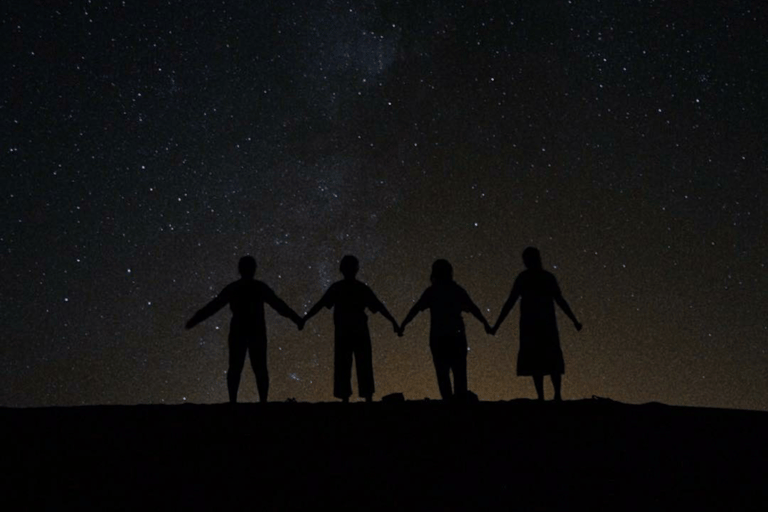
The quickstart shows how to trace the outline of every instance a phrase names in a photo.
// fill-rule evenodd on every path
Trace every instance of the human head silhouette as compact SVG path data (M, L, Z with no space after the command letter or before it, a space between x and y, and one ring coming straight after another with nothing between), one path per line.
M526 267L526 268L534 270L542 270L542 265L541 256L539 250L534 247L527 247L522 254L523 261Z
M240 275L244 278L251 279L254 277L257 266L255 258L249 255L242 257L239 261L238 268Z
M453 281L453 270L451 264L447 260L443 259L437 259L432 265L432 270L430 278L431 282L435 283L440 282Z
M340 266L340 271L346 279L354 279L359 269L359 263L358 259L354 256L350 255L346 255L341 259Z

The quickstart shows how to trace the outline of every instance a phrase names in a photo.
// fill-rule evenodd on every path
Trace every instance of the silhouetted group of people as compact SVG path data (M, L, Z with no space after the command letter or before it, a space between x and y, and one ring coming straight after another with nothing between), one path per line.
M277 296L266 284L254 278L257 266L254 257L246 256L239 261L240 279L226 286L218 296L196 313L186 324L188 330L229 304L232 314L229 336L229 364L227 382L230 402L236 403L242 370L248 353L255 374L260 401L267 402L269 386L267 363L267 341L264 307L265 302L283 317L291 318L301 331L306 322L324 308L332 309L335 330L333 395L346 403L352 395L351 376L353 358L356 366L359 395L370 402L375 392L372 359L372 349L366 309L379 314L391 322L395 333L402 337L405 327L421 312L429 309L431 318L429 342L441 397L445 400L463 400L467 398L467 340L462 313L467 312L483 324L487 333L495 334L518 300L521 300L520 329L520 344L517 363L517 376L532 376L539 401L544 399L543 377L550 375L555 392L555 400L561 400L561 377L564 372L564 362L560 345L554 305L558 305L579 331L582 327L563 297L554 275L544 270L538 249L529 246L522 254L526 269L519 274L495 324L491 326L465 290L453 280L452 264L441 258L432 264L431 284L414 305L400 325L368 286L356 278L360 262L353 256L344 256L339 264L343 279L332 284L320 300L302 318ZM449 376L453 373L453 387Z

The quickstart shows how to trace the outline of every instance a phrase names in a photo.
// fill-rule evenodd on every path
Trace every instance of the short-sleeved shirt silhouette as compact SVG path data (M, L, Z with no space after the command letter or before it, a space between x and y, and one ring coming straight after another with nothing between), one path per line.
M430 308L430 342L432 343L441 338L448 337L465 336L465 326L463 320L462 313L470 310L473 304L467 292L459 285L452 281L433 283L426 289L414 307L420 312Z
M564 373L564 362L560 345L555 310L555 298L562 295L555 276L547 271L529 269L520 273L516 279L511 292L512 295L518 294L521 298L520 329L520 350L518 355L517 370L518 375L547 375Z
M344 279L331 285L322 298L320 302L324 307L334 309L333 315L334 323L337 333L368 333L366 308L375 313L385 308L368 286L360 281L351 279Z
M241 279L226 286L214 301L220 304L228 303L232 312L231 329L231 335L253 335L266 337L266 328L264 306L265 302L282 314L286 306L275 294L271 288L263 282L251 279Z

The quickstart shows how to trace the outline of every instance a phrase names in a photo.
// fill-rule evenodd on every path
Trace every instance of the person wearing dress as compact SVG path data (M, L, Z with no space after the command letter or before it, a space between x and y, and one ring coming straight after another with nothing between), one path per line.
M478 319L486 327L486 332L490 332L490 326L480 310L474 303L467 292L453 280L453 268L447 260L439 259L432 264L431 284L412 308L401 325L399 335L401 336L407 324L411 322L419 312L429 309L431 314L429 341L440 393L443 400L465 400L467 396L467 352L468 348L462 312L468 312ZM451 384L450 373L453 372L453 390Z
M501 310L498 320L490 332L495 334L519 298L521 302L520 312L520 342L517 363L517 376L532 376L539 401L544 400L543 381L544 375L550 375L554 389L556 402L562 400L561 391L561 377L564 373L564 361L560 345L555 310L555 303L570 318L578 332L582 327L562 295L555 276L543 269L540 253L535 247L527 247L523 253L523 261L526 269L517 276L508 299Z

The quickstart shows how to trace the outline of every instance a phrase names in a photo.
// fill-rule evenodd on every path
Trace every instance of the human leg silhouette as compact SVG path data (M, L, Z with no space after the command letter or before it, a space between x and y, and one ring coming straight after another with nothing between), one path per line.
M461 400L466 399L467 393L467 367L466 356L463 358L456 358L452 367L454 386L454 397Z
M446 360L438 358L433 358L439 390L443 400L451 400L453 396L451 383L450 380L450 367Z
M453 395L450 377L450 359L445 352L446 352L446 348L442 342L437 342L432 348L433 361L435 368L439 391L443 400L448 400L452 399Z
M372 361L372 353L370 337L366 337L358 341L354 351L354 356L358 383L359 395L370 402L375 391Z
M341 399L346 402L352 394L351 381L351 374L353 351L348 339L344 336L337 336L334 348L334 397Z
M555 401L562 401L561 390L561 383L562 379L560 374L552 374L551 379L555 393L554 398Z
M467 394L467 348L466 341L460 337L452 338L449 348L450 352L450 366L453 376L453 399L464 400Z
M227 384L230 403L236 403L241 375L245 360L247 349L247 343L239 337L231 334L229 340L229 365L227 373Z
M266 403L268 400L269 384L269 379L267 361L267 345L266 340L257 340L252 341L249 345L249 354L251 366L255 375L260 401L260 403Z
M533 379L537 395L539 401L543 401L544 399L543 379L543 375L533 375Z

